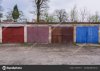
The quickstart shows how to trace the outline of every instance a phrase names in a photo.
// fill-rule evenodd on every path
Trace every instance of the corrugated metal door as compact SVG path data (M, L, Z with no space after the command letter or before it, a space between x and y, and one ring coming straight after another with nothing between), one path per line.
M53 27L52 30L52 43L63 43L67 44L68 43L72 43L73 41L73 27Z
M91 26L93 27L88 27L88 34L87 39L88 37L87 42L88 43L98 43L99 35L99 31L98 33L99 28L96 26Z
M48 26L44 27L37 27L36 31L37 29L37 36L36 34L37 38L37 43L49 43L49 27Z
M24 43L24 27L4 27L2 33L2 42L5 43Z
M30 43L49 43L49 27L45 26L47 27L43 26L38 26L34 27L28 27L27 30L27 42Z
M87 41L87 33L88 35L87 31L87 27L77 27L76 30L76 43L86 43Z
M73 27L63 27L62 30L62 43L73 43Z
M79 43L98 43L98 36L99 38L98 34L99 36L98 31L98 27L96 26L91 26L85 27L87 26L83 27L85 26L81 27L77 27L76 32L76 42Z
M27 42L30 43L35 43L36 42L36 38L38 37L35 36L36 32L34 29L34 27L27 27Z
M62 43L62 38L61 27L52 27L52 31L51 29L52 33L52 43Z

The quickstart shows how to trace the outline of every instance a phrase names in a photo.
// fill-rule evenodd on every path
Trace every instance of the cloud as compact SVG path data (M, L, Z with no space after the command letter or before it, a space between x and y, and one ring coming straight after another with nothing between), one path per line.
M72 6L74 2L75 3L76 0L50 0L50 4L49 2L50 8L50 12L52 12L56 9L66 9L67 10L71 8L71 4Z
M85 7L90 11L93 13L96 11L100 12L100 7L99 9L100 4L100 0L76 0L76 2L79 8L81 8Z
M67 13L68 12L72 9L74 5L77 5L78 9L79 10L85 7L91 12L94 13L96 11L98 11L100 14L100 7L99 9L100 3L99 5L100 1L100 0L49 0L49 5L50 7L49 12L51 13L56 9L66 9ZM24 12L25 16L30 19L34 18L34 16L29 13L31 11L35 9L31 6L34 6L32 4L32 0L3 0L2 4L4 9L5 14L6 12L12 10L14 5L17 4L19 8L19 10Z

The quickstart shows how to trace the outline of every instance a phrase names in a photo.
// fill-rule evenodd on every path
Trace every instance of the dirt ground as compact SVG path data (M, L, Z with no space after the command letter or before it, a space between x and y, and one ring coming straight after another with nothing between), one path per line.
M100 66L100 46L83 46L67 45L57 45L59 44L52 45L48 44L50 45L44 45L30 44L26 45L28 44L14 44L16 45L12 44L0 44L0 65L3 65L1 64L6 65L81 65L79 64L84 65L97 65L99 64Z

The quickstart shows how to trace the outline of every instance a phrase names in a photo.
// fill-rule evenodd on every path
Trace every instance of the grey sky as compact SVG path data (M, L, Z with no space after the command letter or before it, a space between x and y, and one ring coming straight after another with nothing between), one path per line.
M100 0L50 0L49 3L50 8L49 11L51 13L56 9L66 9L67 12L69 12L73 7L74 6L76 5L78 9L79 10L83 8L87 8L89 12L94 13L96 11L98 11L100 14L100 9L99 8L100 4ZM32 0L3 0L2 4L4 9L4 13L5 12L9 11L10 8L12 10L14 5L17 4L19 8L19 10L23 11L26 17L30 19L30 20L35 17L28 12L33 11L31 10L35 8L32 8Z

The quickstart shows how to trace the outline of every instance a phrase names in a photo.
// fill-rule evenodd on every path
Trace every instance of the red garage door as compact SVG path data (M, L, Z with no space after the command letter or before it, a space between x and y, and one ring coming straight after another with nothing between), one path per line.
M24 28L22 27L6 27L8 28L4 27L2 33L2 42L5 43L24 43Z

